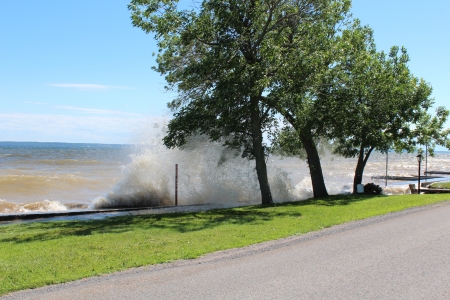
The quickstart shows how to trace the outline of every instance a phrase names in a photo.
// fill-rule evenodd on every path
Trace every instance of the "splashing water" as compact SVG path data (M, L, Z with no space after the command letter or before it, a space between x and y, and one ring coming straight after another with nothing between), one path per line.
M209 142L205 136L195 136L181 149L168 149L161 143L162 133L153 138L143 138L150 142L137 147L131 163L124 168L124 177L106 197L99 197L93 201L92 208L170 206L174 205L175 175L175 164L179 165L178 190L178 205L209 204L220 207L259 204L261 197L255 167L255 162L241 157L238 153L226 149L219 143ZM285 202L302 200L312 198L313 194L309 170L305 161L297 158L287 158L271 157L267 164L269 182L274 202ZM337 157L329 154L322 157L322 163L326 185L329 195L352 193L353 174L357 159ZM372 182L371 176L383 174L385 166L385 155L377 153L372 155L365 171L363 183ZM415 167L408 164L411 154L395 154L391 167L395 173L407 174ZM410 192L407 185L394 185L385 188L385 194L402 194Z
M207 203L218 206L228 206L260 203L260 192L254 162L239 156L236 152L228 150L217 143L209 142L203 135L192 138L182 149L168 149L156 138L153 143L139 147L137 154L133 155L131 164L126 167L124 171L125 176L106 197L98 197L93 204L93 208L122 207L166 206L174 204L175 170L175 164L179 165L178 186L178 201L179 205L202 204ZM291 182L288 177L288 173L268 162L269 183L274 201L291 201L295 199Z
M161 143L163 131L145 128L145 134L131 145L71 144L47 143L22 143L0 142L0 214L23 213L38 211L60 211L75 209L119 207L174 206L175 164L179 164L179 205L208 203L216 207L259 204L261 197L255 169L255 162L240 157L238 153L226 150L218 143L212 143L202 136L195 137L182 149L168 149ZM309 171L306 160L292 157L283 158L270 156L267 163L269 180L274 200L278 203L305 199L313 197ZM320 156L326 185L329 194L339 194L351 192L356 159L338 157L327 154ZM372 180L372 176L384 175L386 171L386 155L373 152L364 171L363 184L373 182L383 187L385 195L409 193L408 184L404 182L389 181L386 188L384 180ZM389 153L389 176L409 176L417 174L417 162L414 154L401 154ZM428 170L439 171L447 171L450 164L450 152L437 152L435 158L428 157Z
M12 203L5 200L0 199L0 212L5 214L12 213L22 213L35 212L58 211L63 211L67 210L67 207L57 201L52 201L46 200L38 202L30 203Z

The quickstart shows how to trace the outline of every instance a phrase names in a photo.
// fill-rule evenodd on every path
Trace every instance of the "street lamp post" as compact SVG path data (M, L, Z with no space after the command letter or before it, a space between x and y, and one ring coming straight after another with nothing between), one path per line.
M425 161L426 165L425 166L425 170L424 175L425 173L425 179L427 183L428 179L428 171L427 167L428 151L428 144L426 144L426 150Z
M385 187L387 187L388 179L388 155L389 149L386 153L386 170L385 183Z
M421 167L422 155L420 154L416 156L418 163L418 194L420 194L420 190L421 186L420 187L421 176L420 171L421 173Z

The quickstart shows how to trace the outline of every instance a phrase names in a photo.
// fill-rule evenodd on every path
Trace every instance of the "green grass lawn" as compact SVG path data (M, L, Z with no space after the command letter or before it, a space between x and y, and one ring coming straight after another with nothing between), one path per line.
M253 206L193 213L176 213L172 214L118 217L92 221L62 221L0 226L0 295L17 290L64 282L141 266L161 263L181 259L191 259L210 252L253 244L317 230L350 221L401 210L411 207L431 204L450 199L448 194L430 195L370 196L361 195L335 196L320 200L313 200L267 206Z
M432 188L443 188L450 189L450 182L437 182L432 184L429 186Z

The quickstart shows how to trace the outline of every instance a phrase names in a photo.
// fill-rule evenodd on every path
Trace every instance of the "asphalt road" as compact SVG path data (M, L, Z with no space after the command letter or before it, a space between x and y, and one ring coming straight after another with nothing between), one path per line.
M450 299L450 203L422 208L417 208L397 213L333 227L317 232L242 248L215 253L198 259L136 269L110 275L86 279L70 283L10 294L4 299L281 299Z

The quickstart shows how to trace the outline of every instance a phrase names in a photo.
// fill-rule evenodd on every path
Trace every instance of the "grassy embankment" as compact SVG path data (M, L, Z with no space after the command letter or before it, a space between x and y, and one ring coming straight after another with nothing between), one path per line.
M450 182L437 182L432 184L429 186L432 188L441 188L450 189Z
M322 200L314 200L270 206L256 206L192 213L118 217L93 221L63 221L0 226L0 295L13 291L69 281L139 266L162 263L180 259L194 258L214 251L238 247L313 231L350 221L401 210L411 207L431 204L450 199L450 195L438 194L434 195L371 196L358 195L335 196Z

